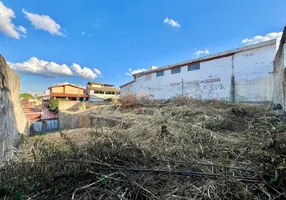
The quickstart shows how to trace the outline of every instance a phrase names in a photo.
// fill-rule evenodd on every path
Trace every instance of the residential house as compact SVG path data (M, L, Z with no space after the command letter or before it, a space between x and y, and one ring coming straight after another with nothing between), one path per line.
M86 91L87 93L90 97L90 101L94 102L97 101L103 101L107 99L115 99L119 97L120 95L120 90L114 87L115 86L110 84L106 84L95 82L88 82L87 84Z
M57 85L49 87L50 93L50 99L64 99L74 101L78 100L81 101L86 101L90 98L89 97L86 93L85 95L85 88L76 85L70 84L60 84L62 85Z

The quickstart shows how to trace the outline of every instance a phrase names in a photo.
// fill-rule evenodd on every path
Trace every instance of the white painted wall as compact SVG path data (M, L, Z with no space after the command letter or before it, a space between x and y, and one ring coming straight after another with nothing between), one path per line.
M188 67L186 66L181 67L181 73L175 74L171 74L171 70L164 70L164 76L156 77L156 73L142 76L135 79L135 82L121 88L121 95L126 95L127 93L142 94L153 94L156 99L167 99L180 94L188 95L194 98L201 99L207 99L232 100L231 91L231 83L232 75L235 75L235 101L272 101L272 78L273 62L276 52L276 44L271 45L262 47L237 53L231 56L211 60L200 63L200 70L188 71Z
M235 86L235 97L236 101L253 101L251 102L260 101L272 101L272 91L273 85L272 81L273 63L276 53L276 45L266 46L266 47L249 50L234 54L234 64Z

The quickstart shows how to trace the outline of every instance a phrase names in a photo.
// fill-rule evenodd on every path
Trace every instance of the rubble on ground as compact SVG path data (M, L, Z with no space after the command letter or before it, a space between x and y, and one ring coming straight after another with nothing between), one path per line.
M20 195L22 199L164 199L172 200L177 199L285 199L286 179L286 125L265 106L255 105L233 104L217 102L207 102L205 103L193 103L186 105L172 105L168 103L166 106L150 105L146 106L138 105L129 109L115 105L103 106L95 109L90 113L90 117L95 120L91 128L67 130L45 135L25 138L13 160L0 170L1 175L2 197L13 198Z

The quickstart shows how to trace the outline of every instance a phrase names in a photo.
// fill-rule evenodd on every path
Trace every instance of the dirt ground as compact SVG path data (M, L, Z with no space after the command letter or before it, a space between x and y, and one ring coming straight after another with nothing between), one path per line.
M233 104L217 102L209 102L184 105L163 105L141 106L132 109L123 109L117 105L109 105L93 109L89 114L92 124L90 128L66 130L25 139L11 161L1 171L2 198L11 199L18 195L23 199L286 199L286 170L286 126L281 117L277 117L269 107L256 105Z

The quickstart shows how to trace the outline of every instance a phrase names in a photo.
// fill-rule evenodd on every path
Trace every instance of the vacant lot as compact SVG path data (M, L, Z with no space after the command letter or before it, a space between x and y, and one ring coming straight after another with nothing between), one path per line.
M68 130L41 136L25 138L18 152L14 155L13 159L1 172L2 198L39 199L276 199L285 199L286 183L285 179L286 157L286 127L280 118L276 116L266 107L253 105L229 104L216 102L182 105L171 104L167 105L138 106L133 109L123 109L118 106L105 106L95 109L88 113L91 127L87 128Z

